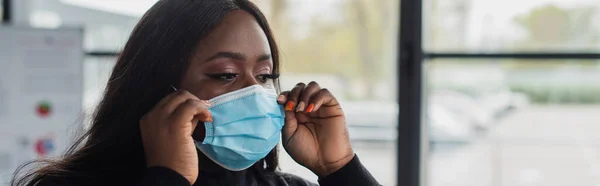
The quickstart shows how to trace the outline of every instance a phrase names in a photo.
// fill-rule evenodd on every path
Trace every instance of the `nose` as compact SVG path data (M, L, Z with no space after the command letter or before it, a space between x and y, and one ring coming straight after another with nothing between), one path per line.
M249 72L247 73L243 73L245 74L241 75L240 79L242 83L242 87L240 88L243 88L255 85L259 85L262 83L260 82L259 82L253 73Z

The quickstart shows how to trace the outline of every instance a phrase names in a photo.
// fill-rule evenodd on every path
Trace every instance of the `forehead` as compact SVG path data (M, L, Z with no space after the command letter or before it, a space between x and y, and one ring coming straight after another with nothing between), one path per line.
M216 52L237 52L242 53L251 57L270 53L269 43L265 33L256 20L250 13L240 10L236 10L228 13L206 37L200 41L199 50L199 54L204 54L209 55Z

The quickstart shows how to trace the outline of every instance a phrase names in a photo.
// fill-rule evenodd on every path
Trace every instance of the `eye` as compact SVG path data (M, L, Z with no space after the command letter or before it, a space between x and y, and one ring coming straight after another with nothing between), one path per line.
M227 81L233 81L238 75L239 74L231 73L219 73L217 74L207 74L208 77L218 80Z
M273 80L278 78L279 76L279 74L264 74L257 76L258 80L262 83L267 83L269 80Z

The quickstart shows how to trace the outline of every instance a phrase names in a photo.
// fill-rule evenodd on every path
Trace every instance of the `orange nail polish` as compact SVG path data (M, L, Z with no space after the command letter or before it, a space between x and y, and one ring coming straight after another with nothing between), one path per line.
M288 103L286 105L285 110L288 111L292 111L294 107L294 103L292 101L288 101Z
M306 112L312 112L314 108L314 103L313 105L312 103L308 105L306 109Z

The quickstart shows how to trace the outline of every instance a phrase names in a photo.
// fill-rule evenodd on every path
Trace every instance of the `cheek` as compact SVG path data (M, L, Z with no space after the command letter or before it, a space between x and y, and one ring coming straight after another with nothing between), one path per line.
M193 84L189 84L185 86L188 91L193 94L197 97L202 100L208 100L227 92L222 86L217 86L213 85L208 81L200 81L198 82Z
M190 74L189 72L181 82L179 89L187 90L198 98L202 100L207 100L217 95L221 90L219 90L218 86L212 85L210 80L206 77L201 77L203 76L199 74L191 75Z
M198 92L194 94L200 99L205 100L209 100L221 94L227 90L223 90L223 88L213 88L219 86L212 86L208 85L206 86L202 86L202 88L199 88Z

